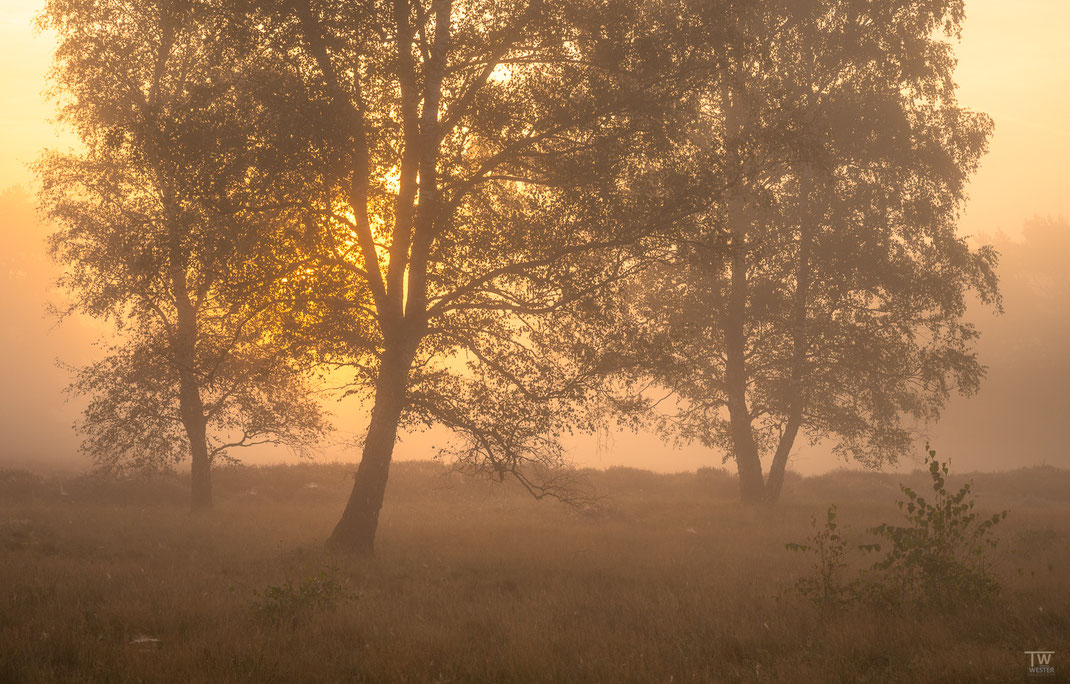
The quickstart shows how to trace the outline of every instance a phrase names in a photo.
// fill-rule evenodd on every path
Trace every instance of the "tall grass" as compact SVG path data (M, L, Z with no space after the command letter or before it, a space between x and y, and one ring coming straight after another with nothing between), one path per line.
M782 506L771 511L738 506L734 478L720 470L666 476L622 468L587 473L604 499L596 512L531 501L516 488L462 480L433 463L398 463L394 467L374 558L361 560L328 554L322 547L351 487L350 465L313 465L219 469L216 513L190 516L182 478L110 482L87 477L61 481L8 472L0 475L0 682L103 681L262 682L325 681L597 681L620 682L741 681L1018 681L1026 674L1029 650L1055 650L1056 673L1070 670L1070 473L1052 469L973 476L981 509L1010 510L995 563L1006 587L998 607L975 612L821 611L787 591L807 569L805 560L785 551L783 543L806 537L812 515L837 502L841 518L858 530L895 518L897 483L926 477L841 473L789 481ZM299 619L264 619L269 596L294 610ZM301 592L313 592L306 611Z

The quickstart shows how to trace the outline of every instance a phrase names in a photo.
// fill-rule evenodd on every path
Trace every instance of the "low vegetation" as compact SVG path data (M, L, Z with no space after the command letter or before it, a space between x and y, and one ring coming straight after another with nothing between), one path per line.
M816 515L812 519L813 534L805 544L787 543L787 550L808 554L812 557L814 574L798 579L794 590L817 605L826 608L855 604L876 604L885 609L904 608L915 611L934 610L948 612L971 606L990 605L1000 594L1001 584L993 572L991 552L999 544L993 529L1008 516L1006 510L985 517L975 511L976 500L971 496L972 482L966 482L956 493L948 490L949 463L937 460L935 450L927 449L926 463L931 481L932 494L928 500L910 486L899 485L904 498L896 503L907 525L895 525L885 522L870 528L868 532L883 542L885 553L868 571L851 580L845 580L843 576L852 547L839 524L836 504L827 508L825 525L819 528ZM857 544L858 552L882 551L882 543Z
M296 629L302 621L332 609L354 597L345 590L344 580L340 579L337 568L327 567L318 573L299 582L287 579L283 584L268 587L254 604L255 611L262 617L275 624L287 624Z
M791 551L810 555L813 572L798 579L792 590L821 608L830 609L857 603L863 596L861 578L847 580L844 576L852 546L839 524L837 505L831 505L826 511L824 524L819 527L817 514L811 517L812 534L805 543L788 543L784 546ZM879 551L879 544L858 544L857 551Z
M517 486L462 480L433 463L397 463L375 557L361 559L327 552L321 543L346 501L353 466L225 467L216 474L217 511L208 515L189 515L187 481L177 477L123 482L90 478L48 479L20 473L0 473L0 682L105 681L261 682L307 681L674 681L1017 681L1025 676L1029 650L1053 650L1056 673L1070 645L1070 472L1047 467L969 476L943 475L950 493L972 478L978 521L1009 508L1013 513L999 525L1000 546L987 551L987 572L1003 584L998 600L952 610L820 609L790 589L813 572L806 555L785 552L784 541L812 536L811 518L826 522L828 502L837 502L837 531L849 546L840 577L849 582L891 549L883 538L880 556L853 552L853 547L876 540L866 529L901 519L899 483L919 493L933 486L930 469L905 475L847 472L786 480L781 507L740 507L736 477L715 469L667 476L620 468L588 473L603 502L594 513L577 511L553 502L535 502Z
M968 604L985 604L1000 595L1001 586L991 567L991 553L999 542L993 534L995 527L1007 517L1007 510L983 516L975 511L976 500L971 496L972 482L968 482L954 493L948 489L949 463L937 461L935 450L929 450L926 462L932 482L932 494L928 500L912 488L902 484L901 490L907 498L896 503L909 524L903 526L882 523L869 531L887 542L887 555L874 566L884 581L879 585L878 594L888 604L908 604L915 608L956 609Z

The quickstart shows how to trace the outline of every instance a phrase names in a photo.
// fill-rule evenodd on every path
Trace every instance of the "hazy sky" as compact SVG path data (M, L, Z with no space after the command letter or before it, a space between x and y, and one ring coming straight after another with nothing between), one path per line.
M1014 233L1032 214L1070 216L1070 188L1063 168L1070 155L1070 133L1066 125L1070 104L1070 41L1065 34L1070 23L1070 3L1065 0L967 0L967 15L962 42L958 48L960 101L968 107L989 113L996 121L996 134L990 152L972 185L970 204L962 222L964 232L974 234L1002 229ZM24 167L45 146L54 144L57 139L47 120L52 111L42 94L52 46L51 35L34 36L30 22L43 3L33 0L1 0L0 5L0 78L4 86L4 96L0 101L0 188L31 179Z
M1033 216L1070 217L1070 176L1064 169L1070 154L1070 132L1065 128L1070 105L1070 42L1065 35L1070 22L1070 3L1066 0L967 0L967 16L959 56L960 103L989 114L996 120L996 132L991 148L971 186L971 199L961 223L963 233L975 236L999 231L1018 236L1025 221ZM0 105L0 191L15 185L31 186L32 176L25 167L44 147L66 144L48 122L53 110L43 94L53 41L49 34L34 35L32 20L42 3L34 0L0 0L0 81L4 86ZM622 463L665 470L689 469L715 460L698 448L684 453L665 451L663 456L649 461L651 449L662 449L656 440L619 437L603 443L585 445L578 460L600 466ZM63 384L50 362L53 355L69 353L71 333L48 333L50 324L33 325L33 335L44 335L37 348L44 386L37 388L43 401ZM32 425L34 431L53 430L58 450L67 451L74 442L66 427L74 414L57 393L56 408L42 425ZM10 232L27 228L13 213L0 214L1 249L39 250L40 237L13 240ZM0 348L0 382L35 377L25 360ZM45 292L2 292L0 300L6 308L4 320L11 321L11 303L19 299L45 301ZM799 459L795 465L805 472L815 472L836 464L816 453ZM13 276L10 253L5 261L9 272L1 282L6 289L27 283ZM31 330L9 331L0 340L0 346L17 337L25 342ZM413 455L424 453L424 440L416 440L414 449L401 449ZM0 425L9 429L21 419L8 414ZM10 455L0 450L0 467ZM36 263L36 255L26 255L27 263Z

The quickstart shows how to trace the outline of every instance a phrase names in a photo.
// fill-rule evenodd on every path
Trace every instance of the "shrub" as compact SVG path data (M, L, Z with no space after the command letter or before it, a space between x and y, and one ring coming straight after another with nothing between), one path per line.
M899 485L907 499L896 501L908 524L901 526L882 524L867 530L887 543L887 554L863 577L848 582L841 579L851 546L840 530L835 505L829 507L824 525L819 528L817 517L812 518L813 535L804 544L786 543L787 550L809 554L813 557L813 575L797 580L795 591L822 608L840 606L864 599L889 607L903 605L947 611L962 606L991 600L1001 592L999 582L992 574L987 552L998 544L992 533L995 526L1006 518L1007 510L985 518L974 511L975 503L971 495L972 483L967 483L955 493L947 489L948 463L937 460L935 451L928 448L927 462L933 493L928 499L910 487ZM857 545L859 551L880 551L882 543Z
M813 557L813 575L801 577L795 584L794 590L821 608L827 608L847 604L857 597L857 581L843 582L841 573L847 566L847 558L850 544L840 530L838 521L837 506L831 505L827 510L825 524L819 528L817 516L813 516L811 524L814 532L808 539L806 544L790 543L784 545L790 551L808 554ZM856 548L864 551L876 549L878 545L860 545Z
M300 620L336 607L340 604L353 600L354 596L347 591L338 577L336 568L325 568L315 575L296 584L290 579L281 585L271 586L264 590L254 605L255 611L263 618L275 624L290 623L294 628Z
M886 556L874 565L881 583L873 586L874 595L888 602L906 602L947 610L969 603L985 601L998 595L1001 586L991 572L986 552L998 543L991 535L994 527L1006 517L1007 510L985 518L975 512L970 482L953 494L947 487L948 463L937 460L935 451L928 448L927 462L934 495L928 500L910 487L900 486L907 499L896 502L909 524L902 526L884 524L871 528L870 532L887 541L890 547Z

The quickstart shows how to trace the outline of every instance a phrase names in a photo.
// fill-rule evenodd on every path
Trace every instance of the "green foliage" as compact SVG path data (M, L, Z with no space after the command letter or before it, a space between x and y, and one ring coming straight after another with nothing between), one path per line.
M850 545L839 525L836 505L832 505L827 510L825 524L819 528L817 516L812 517L811 525L814 531L807 544L788 543L784 546L790 551L807 554L813 557L813 575L800 578L793 589L819 607L831 607L851 602L857 596L858 588L856 581L843 581L842 572L848 566L847 559ZM858 545L859 550L868 551L880 549L878 544Z
M1006 518L1007 510L985 517L974 511L975 503L971 496L972 483L967 483L955 493L947 489L948 463L937 460L935 451L928 448L927 463L932 482L933 495L928 500L910 487L900 486L907 499L896 502L909 524L901 526L886 523L867 529L886 543L887 554L874 564L870 573L849 581L843 580L843 571L848 565L850 546L839 525L836 505L829 506L824 526L819 528L816 515L812 520L813 534L805 544L787 543L788 550L813 556L813 574L797 581L795 591L823 609L862 601L889 606L905 605L948 611L966 605L990 600L999 594L1000 584L992 573L986 551L996 547L998 541L991 536L994 527ZM859 551L881 551L882 544L858 544Z
M998 541L990 535L995 526L1006 518L1007 510L985 517L974 511L975 503L971 495L972 483L966 483L956 493L947 489L948 463L939 461L934 450L928 449L927 463L932 482L933 496L928 499L909 487L900 486L907 499L896 502L909 524L902 526L882 524L868 530L890 543L888 554L874 566L883 581L873 587L874 595L888 601L912 603L947 610L968 603L985 601L998 595L1001 586L990 570L986 551L996 547Z
M289 623L293 628L302 620L332 609L355 598L352 594L348 592L339 577L337 568L329 567L323 569L316 575L306 578L298 583L288 580L281 585L270 586L258 595L258 599L254 605L255 612L264 619L275 624Z

